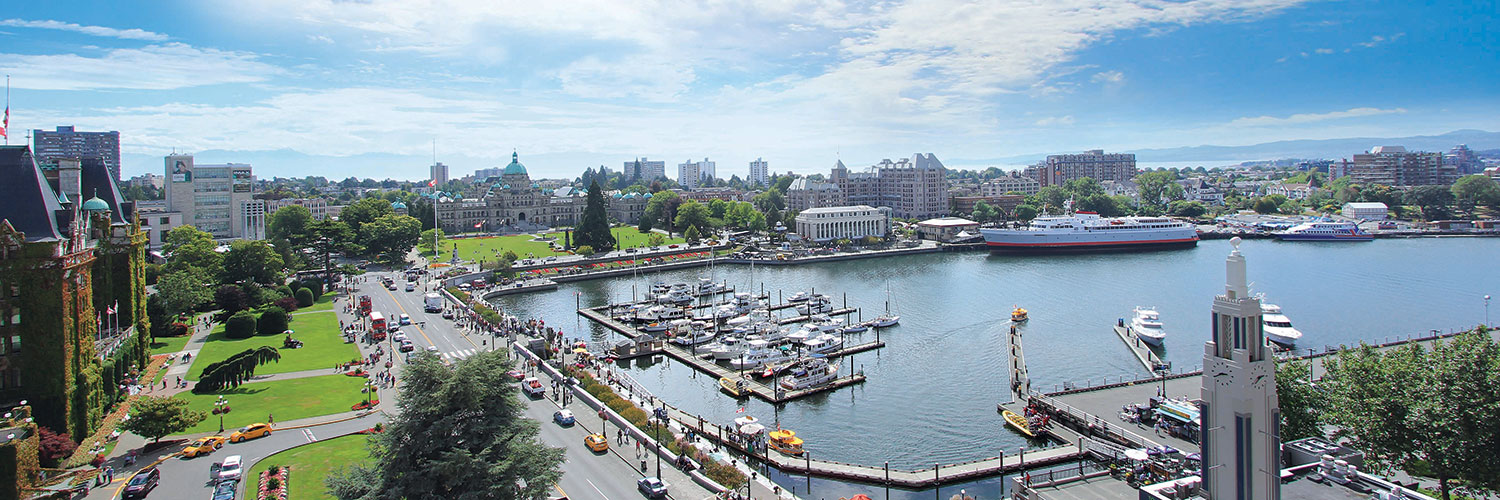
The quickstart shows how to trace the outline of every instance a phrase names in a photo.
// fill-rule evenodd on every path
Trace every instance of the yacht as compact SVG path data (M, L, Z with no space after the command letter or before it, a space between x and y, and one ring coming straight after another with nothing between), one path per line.
M727 287L723 284L714 282L709 278L704 277L700 277L697 284L694 285L692 292L700 295L704 294L717 293L725 291Z
M891 300L890 295L889 283L887 281L887 297L885 303L885 309L884 313L867 323L874 328L883 328L893 326L899 323L900 316L892 314L890 304Z
M785 349L772 346L764 339L748 340L745 350L741 355L730 360L731 368L738 370L759 368L768 364L782 363L794 359L793 355Z
M1291 321L1283 313L1280 306L1262 302L1262 318L1263 330L1267 340L1284 347L1293 347L1303 334L1291 325Z
M1373 235L1360 229L1356 224L1348 222L1307 222L1275 234L1277 238L1283 241L1370 241L1374 239Z
M794 309L798 312L805 315L822 314L831 313L834 309L829 298L825 295L820 294L816 294Z
M737 327L759 322L773 322L774 318L771 312L767 309L763 307L758 307L741 316L736 317L729 319L725 324Z
M663 305L656 305L636 312L635 320L639 322L659 322L669 320L684 318L686 314L684 309L679 307Z
M1151 345L1162 346L1166 333L1163 329L1159 314L1155 308L1141 307L1135 307L1134 316L1130 325L1130 331L1140 340Z
M843 346L844 342L841 336L825 333L804 341L801 343L810 351L821 354L828 354L839 351Z
M800 291L785 300L791 303L804 302L813 296L808 292Z
M865 322L863 323L857 323L841 329L839 333L849 334L862 333L868 330L870 326L870 322Z
M665 332L669 327L665 320L660 322L654 322L643 325L637 328L641 331L649 333Z
M710 330L699 327L695 326L679 333L674 334L674 336L670 341L675 344L683 346L692 346L710 342L715 338L716 334Z
M655 301L659 304L683 304L691 302L695 298L691 293L684 289L673 288L662 294L656 296Z
M713 359L717 361L725 361L736 358L745 350L746 343L743 338L735 336L722 336L715 345L710 348Z
M785 390L797 390L820 386L837 379L838 366L830 365L824 357L817 356L805 360L788 374L779 379L778 384Z
M1011 229L979 229L990 250L1001 252L1051 252L1148 249L1196 246L1199 240L1195 226L1190 223L1163 217L1134 217L1104 218L1094 212L1078 211L1071 215L1038 217L1026 227ZM1066 206L1071 209L1071 201Z
M726 320L745 315L754 310L762 306L751 294L742 292L740 293L735 293L731 301L727 303L719 305L716 309L714 315L716 319Z

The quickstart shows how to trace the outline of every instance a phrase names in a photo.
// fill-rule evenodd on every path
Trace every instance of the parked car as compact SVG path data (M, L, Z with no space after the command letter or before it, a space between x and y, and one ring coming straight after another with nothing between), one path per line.
M239 455L234 455L226 458L220 465L218 476L219 480L237 480L241 477L243 472L242 467L242 457Z
M211 500L235 500L237 493L238 480L230 480L228 481L220 481L215 487Z
M139 472L129 480L122 495L124 499L129 500L143 498L147 496L159 483L161 475L159 469L152 467L152 468Z
M667 485L660 479L656 477L643 477L637 481L638 489L648 498L661 498L665 496L667 492Z
M571 410L565 409L561 409L554 413L553 418L556 423L563 426L570 426L576 423L575 418Z
M609 449L609 440L602 434L590 434L585 437L584 442L587 447L592 451L600 453L605 452Z
M226 442L226 438L219 436L208 436L196 440L185 448L183 451L184 458L188 458L197 457L209 454L223 446Z
M268 423L256 423L243 427L231 434L229 441L233 443L241 442L252 439L271 435L272 429Z

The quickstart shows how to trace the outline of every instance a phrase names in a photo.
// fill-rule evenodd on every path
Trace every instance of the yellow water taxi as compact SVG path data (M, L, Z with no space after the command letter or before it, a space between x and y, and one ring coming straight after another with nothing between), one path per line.
M749 388L745 386L745 381L732 379L728 377L723 377L719 379L719 386L723 391L736 398L748 397L751 394Z
M1036 434L1030 429L1030 425L1025 417L1010 410L1003 410L1002 415L1008 425L1015 429L1019 432L1028 437L1036 438Z
M1016 306L1011 314L1011 320L1014 322L1023 322L1028 320L1028 313L1026 309Z
M797 437L794 431L783 429L778 429L768 434L768 446L772 449L784 454L795 456L801 456L804 452L803 447L803 440Z

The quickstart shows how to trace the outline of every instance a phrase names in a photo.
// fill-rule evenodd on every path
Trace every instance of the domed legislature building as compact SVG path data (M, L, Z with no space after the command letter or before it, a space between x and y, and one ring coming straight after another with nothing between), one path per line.
M585 206L583 191L570 188L544 189L532 181L525 167L519 162L517 153L513 153L512 160L503 170L499 178L492 177L477 181L487 185L479 198L465 198L455 193L436 193L438 224L448 234L472 232L503 233L531 232L555 226L575 225L580 218Z

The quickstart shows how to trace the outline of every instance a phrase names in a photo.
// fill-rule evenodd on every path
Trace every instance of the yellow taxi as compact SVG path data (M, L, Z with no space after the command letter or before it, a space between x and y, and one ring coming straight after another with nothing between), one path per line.
M209 454L221 447L226 443L226 438L221 436L210 436L197 439L183 450L183 456L188 458L197 457Z
M231 434L229 441L235 443L242 442L247 440L271 435L272 430L271 425L264 423L257 423L243 427Z
M595 452L606 452L609 448L609 440L602 434L590 434L585 437L584 442L589 449Z

